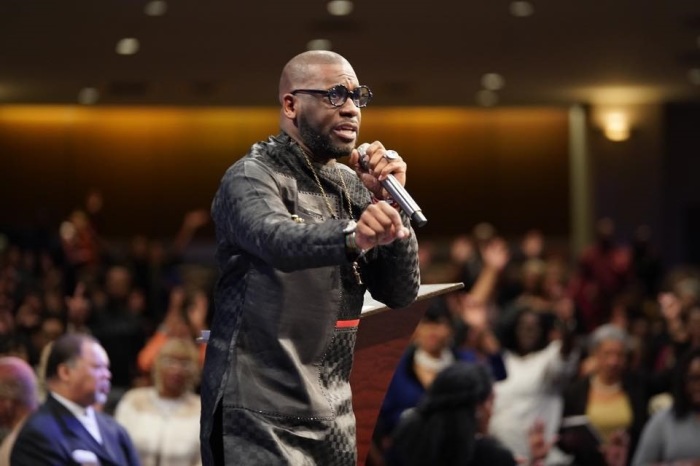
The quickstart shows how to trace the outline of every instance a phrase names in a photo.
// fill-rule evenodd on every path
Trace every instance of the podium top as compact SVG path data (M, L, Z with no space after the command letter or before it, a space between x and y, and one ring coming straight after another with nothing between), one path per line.
M425 284L421 285L419 291L416 302L420 301L451 292L465 287L463 283L447 283L445 284ZM389 309L386 305L372 298L369 292L365 292L364 301L361 316L361 318L373 315L377 313L383 312Z
M421 285L419 291L416 302L431 298L443 294L460 289L464 287L464 283L450 283L446 284L427 284ZM385 311L390 309L386 305L372 298L368 291L366 292L361 313L361 318L368 317ZM207 343L210 335L210 330L203 330L200 337L196 339L198 343Z

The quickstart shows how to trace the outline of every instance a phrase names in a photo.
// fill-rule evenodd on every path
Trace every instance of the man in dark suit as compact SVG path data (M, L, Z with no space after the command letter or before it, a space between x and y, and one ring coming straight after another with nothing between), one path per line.
M78 334L68 334L55 341L49 355L46 367L46 375L48 394L46 402L26 422L18 436L11 454L11 464L18 466L64 466L69 465L136 466L140 464L134 447L126 431L110 417L94 410L93 405L105 404L110 387L111 376L108 356L100 344L90 336Z

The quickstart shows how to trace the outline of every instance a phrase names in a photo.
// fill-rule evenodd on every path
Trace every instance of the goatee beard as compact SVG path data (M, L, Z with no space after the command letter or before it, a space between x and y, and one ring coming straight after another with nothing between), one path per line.
M348 156L352 153L353 146L341 146L333 144L329 135L321 134L309 125L307 120L303 116L299 118L299 129L301 141L311 152L314 158L318 160L325 161L330 159Z

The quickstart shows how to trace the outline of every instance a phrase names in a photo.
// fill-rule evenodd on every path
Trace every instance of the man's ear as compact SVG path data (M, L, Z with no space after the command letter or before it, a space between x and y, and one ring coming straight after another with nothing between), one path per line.
M60 381L64 381L69 379L70 375L70 368L67 364L63 363L65 364L59 364L57 368L57 377Z
M284 94L282 101L282 110L285 116L290 119L294 120L297 112L296 99L292 94Z

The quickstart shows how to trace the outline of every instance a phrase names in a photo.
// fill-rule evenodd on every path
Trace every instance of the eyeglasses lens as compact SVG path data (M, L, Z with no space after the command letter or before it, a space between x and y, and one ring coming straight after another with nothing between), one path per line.
M329 90L328 95L331 104L335 106L342 106L350 96L357 107L365 107L369 102L371 95L369 88L362 86L358 87L351 92L343 85L338 85Z

